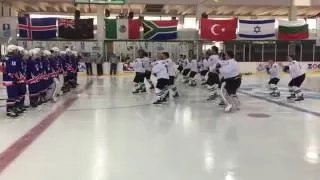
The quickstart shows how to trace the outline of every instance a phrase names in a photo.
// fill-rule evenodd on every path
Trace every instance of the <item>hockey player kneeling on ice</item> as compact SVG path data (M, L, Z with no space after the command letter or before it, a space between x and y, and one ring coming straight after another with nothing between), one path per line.
M273 61L275 60L269 60L269 64L265 67L268 74L269 74L270 78L269 82L268 83L270 91L271 89L270 96L275 97L279 97L280 95L280 90L279 90L277 85L280 80L280 68L278 64Z
M289 100L300 101L304 100L303 94L301 88L300 88L305 79L305 73L301 66L298 62L294 60L294 56L293 55L289 55L291 56L288 56L289 65L288 66L284 66L283 71L289 73L292 79L289 83L288 85L289 87L289 92L292 94L288 97L286 98Z
M238 63L237 62L234 58L234 53L231 51L227 51L226 54L226 60L216 65L216 71L221 73L221 75L224 79L224 81L221 88L221 97L225 104L226 104L225 111L229 112L233 109L239 110L240 102L236 94L238 88L240 87L241 83L241 76Z
M145 73L145 69L143 63L143 58L145 53L144 50L140 49L138 52L139 57L135 59L134 63L133 64L133 68L135 72L135 76L133 82L135 83L134 85L134 89L132 93L146 92L146 88L144 83Z
M198 64L198 65L200 68L201 81L201 85L206 85L206 76L209 70L208 58L207 56L205 57L203 57L201 61Z
M219 49L215 46L212 47L213 52L207 51L207 55L209 56L208 63L209 69L208 76L206 84L209 91L209 94L207 100L208 101L214 100L218 97L217 92L220 84L220 80L218 72L216 70L216 66L220 60L218 53Z
M157 79L156 88L155 87L156 98L153 104L159 104L167 101L168 96L169 76L165 61L158 60L158 61L153 64L152 72Z
M195 77L197 75L198 71L198 63L196 57L197 56L193 56L191 61L190 64L190 71L191 71L189 75L189 85L193 87L197 85Z
M170 60L169 53L167 52L163 52L162 54L162 58L166 66L169 76L169 87L167 87L171 90L172 96L172 97L176 98L179 97L179 94L176 86L175 85L176 72L175 69L175 64L172 60L171 58Z
M183 66L184 59L184 55L181 54L178 60L177 61L178 67L177 69L181 75L182 72L184 67Z
M184 56L185 58L183 62L183 69L182 73L183 79L183 83L187 84L188 82L189 84L189 75L191 67L191 65L188 58L185 57L187 56Z

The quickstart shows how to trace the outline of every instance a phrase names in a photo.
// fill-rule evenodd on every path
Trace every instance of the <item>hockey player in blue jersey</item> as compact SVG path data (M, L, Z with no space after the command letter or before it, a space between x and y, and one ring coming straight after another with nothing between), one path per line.
M58 59L58 55L59 49L55 48L54 48L50 51L51 53L50 57L49 59L52 70L51 76L53 80L52 88L54 88L53 91L51 99L54 102L56 102L59 91L58 91L60 86L59 77Z
M5 71L4 69L3 78L3 85L6 87L7 91L7 96L8 96L6 105L7 111L7 116L10 117L18 117L19 115L18 111L17 110L17 103L19 94L19 90L17 85L18 79L19 69L17 66L17 53L18 49L17 46L13 45L9 45L7 48L7 54L4 59Z
M19 98L17 104L18 107L17 108L18 112L23 113L26 109L24 105L25 98L26 92L26 61L29 56L27 55L29 55L28 51L24 50L24 48L22 47L18 47L18 63L17 63L19 70L18 81L17 85L19 89Z
M53 79L52 74L53 73L50 61L51 57L51 52L47 50L44 50L43 53L43 63L45 78L44 76L45 82L45 101L48 102L50 100L52 100L52 95L54 91L53 83Z
M33 107L37 107L39 102L40 90L40 71L39 64L37 60L38 58L39 60L39 54L38 50L34 49L33 49L29 51L30 58L27 61L27 75L26 77L28 85L29 91L30 106Z
M69 62L71 51L70 49L66 49L65 53L61 55L63 56L61 58L62 62L62 66L64 75L64 84L62 89L63 93L69 92L70 90L69 80L70 75L68 69L70 63Z
M39 69L38 81L39 93L39 105L40 105L45 102L46 85L45 75L46 77L45 70L43 60L43 51L40 50L42 49L36 48L36 50L38 53L38 58L36 60L37 65L38 63Z
M72 88L76 88L77 84L77 61L78 55L76 51L72 51L70 57L69 64L70 68L69 66L70 81L69 79L70 83L70 87Z
M63 93L65 73L63 66L63 60L66 53L64 52L66 51L60 51L59 49L55 49L58 50L56 57L57 57L57 63L59 75L59 82L58 95L60 95L60 97ZM58 53L59 51L59 55Z

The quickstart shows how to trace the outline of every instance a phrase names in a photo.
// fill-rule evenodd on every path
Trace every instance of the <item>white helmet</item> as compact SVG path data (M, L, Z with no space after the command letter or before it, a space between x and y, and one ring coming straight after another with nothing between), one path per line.
M7 46L7 52L13 52L17 50L17 46L15 45L11 45L13 44Z
M40 51L37 49L31 49L29 52L30 56L40 55L39 54Z
M76 51L72 51L72 54L75 56L77 56L78 52Z
M24 48L20 46L17 46L18 51L22 53L24 50Z
M44 50L43 53L46 57L47 56L51 55L51 52L48 50Z
M54 47L51 49L55 52L58 52L59 50L59 48L58 47Z
M71 49L67 48L65 52L67 53L65 54L72 54L72 53Z
M29 54L29 53L27 50L23 50L23 55L28 56Z

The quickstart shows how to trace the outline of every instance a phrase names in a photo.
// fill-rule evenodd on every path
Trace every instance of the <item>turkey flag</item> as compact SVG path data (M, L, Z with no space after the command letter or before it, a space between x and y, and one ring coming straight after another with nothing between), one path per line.
M223 20L215 20L205 19L201 19L200 27L201 31L200 34L201 38L205 40L216 41L223 41L232 40L236 38L237 19L235 18L231 19Z

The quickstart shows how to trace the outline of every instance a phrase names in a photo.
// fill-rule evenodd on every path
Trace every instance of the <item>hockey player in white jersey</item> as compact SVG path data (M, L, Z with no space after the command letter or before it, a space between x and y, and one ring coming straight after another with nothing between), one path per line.
M156 89L155 87L156 98L153 104L160 104L167 101L168 88L169 84L169 75L167 67L166 62L161 60L157 60L157 61L153 63L152 74L157 78Z
M206 83L206 76L209 70L208 58L209 57L203 57L201 61L199 63L200 70L201 80L201 85L205 85Z
M133 82L134 80L134 89L132 93L136 94L134 93L146 92L146 88L144 83L145 73L146 72L143 63L144 52L145 53L143 50L139 50L138 53L139 57L135 59L134 63L133 64L133 68L135 72L135 76Z
M185 56L185 58L183 62L183 69L182 73L183 77L183 83L187 84L189 81L189 74L191 69L191 65L188 58Z
M280 80L280 68L278 64L273 60L269 60L269 62L266 66L265 68L267 73L269 74L270 78L268 84L270 91L271 89L270 96L275 97L279 97L280 95L280 90L279 90L277 85Z
M175 85L176 71L175 64L172 60L171 58L170 60L169 53L167 52L163 52L162 54L162 58L165 63L169 76L169 89L171 90L172 96L172 97L177 98L175 97L179 97L179 94L176 86Z
M234 58L234 55L232 51L227 51L226 54L226 60L223 61L216 65L216 71L221 73L221 75L224 79L224 82L222 83L221 92L221 97L225 104L226 104L225 111L225 112L229 112L233 109L239 109L240 103L236 93L241 84L241 77L240 70L239 66L237 62Z
M283 70L285 71L283 72L288 72L292 78L288 85L289 86L289 90L291 94L289 97L286 98L289 100L300 101L304 100L303 94L301 88L300 88L305 79L305 73L300 64L295 60L293 55L291 55L287 57L289 64L288 66L284 66Z
M216 46L213 46L212 48L213 52L209 51L208 50L207 54L209 57L208 61L209 71L207 80L206 84L209 91L209 94L207 100L209 101L214 100L218 97L217 93L220 83L220 79L219 75L216 70L216 66L218 63L220 59L218 54L219 50Z
M195 76L197 75L198 71L198 62L195 55L193 57L192 55L192 60L190 62L190 71L191 71L189 75L189 85L193 87L196 86L197 83L196 82Z
M145 52L144 54L143 61L143 65L145 69L145 77L150 86L150 89L154 89L154 85L151 79L151 73L152 69L151 62L150 58L148 57L148 53Z
M181 54L178 60L177 59L178 68L177 69L179 72L181 74L184 67L183 66L184 62L183 64L184 60L184 55Z

